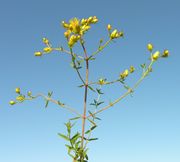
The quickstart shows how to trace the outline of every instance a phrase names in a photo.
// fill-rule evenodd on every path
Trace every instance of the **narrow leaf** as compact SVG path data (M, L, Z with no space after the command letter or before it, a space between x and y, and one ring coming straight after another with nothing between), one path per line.
M76 120L80 118L81 117L75 117L70 119L68 120Z
M69 141L69 138L67 136L60 133L58 133L59 136L64 139L68 141Z
M96 91L90 86L87 87L94 92Z

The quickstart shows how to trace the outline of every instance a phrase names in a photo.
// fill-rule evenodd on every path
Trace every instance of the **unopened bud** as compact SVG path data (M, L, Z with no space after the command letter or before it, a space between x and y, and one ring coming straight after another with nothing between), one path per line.
M152 60L155 61L160 57L160 53L161 52L157 51L152 55Z
M16 103L16 102L12 100L8 103L11 105L17 104Z
M164 50L164 53L163 51L162 57L168 57L169 55L169 51L168 50Z
M42 52L35 52L34 55L37 56L42 56Z
M47 38L43 38L43 43L47 45L49 44L49 40Z
M16 93L20 94L20 88L16 88L15 91Z
M46 53L48 53L52 52L52 48L50 47L46 47L42 50Z
M147 46L147 48L151 53L153 49L153 46L150 42Z
M112 28L112 27L109 23L107 26L107 30L111 30Z

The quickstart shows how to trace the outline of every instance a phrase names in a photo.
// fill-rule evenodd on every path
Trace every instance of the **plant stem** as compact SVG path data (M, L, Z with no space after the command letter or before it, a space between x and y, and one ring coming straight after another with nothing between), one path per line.
M84 99L84 106L83 111L82 126L82 133L81 144L81 148L83 151L84 139L85 129L86 117L87 101L88 88L88 84L89 70L89 62L86 50L84 44L83 40L81 38L80 42L84 52L86 64L86 73L85 84ZM80 158L82 162L84 160L83 158L83 154Z
M74 67L80 79L85 86L85 83L77 67L76 66L75 61L73 61ZM72 48L70 48L71 55L73 58L73 53Z

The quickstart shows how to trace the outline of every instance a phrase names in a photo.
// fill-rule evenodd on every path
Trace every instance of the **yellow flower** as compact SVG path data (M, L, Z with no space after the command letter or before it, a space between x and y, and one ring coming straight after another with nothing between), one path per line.
M16 100L21 102L24 101L25 97L21 95L19 96L18 97L17 95Z
M153 46L150 42L147 46L147 48L151 53L153 49Z
M93 19L92 15L91 17L89 17L87 21L89 22L87 23L92 23Z
M161 52L157 51L152 55L152 60L155 61L160 57L160 53Z
M15 91L16 93L20 94L20 88L16 88Z
M169 51L168 50L164 50L164 53L163 51L162 57L168 57L169 55Z
M81 21L81 25L83 25L87 24L88 20L83 18Z
M125 79L129 74L129 72L127 68L123 73L120 74L121 79Z
M48 53L52 52L52 48L50 47L46 47L42 50L46 53Z
M71 18L69 25L69 29L76 34L78 34L80 31L80 26L79 19L75 18L73 18L72 20Z
M76 42L80 39L80 36L72 35L70 38L68 43L69 47L71 47L72 48Z
M47 45L49 44L49 40L47 38L43 38L43 43Z
M135 69L134 66L130 66L129 72L132 73L136 70Z
M111 30L112 28L112 27L109 23L107 26L107 30Z
M8 103L11 105L17 104L16 103L16 102L12 100Z
M35 52L34 55L37 56L42 56L42 52Z
M98 18L95 16L94 15L92 22L93 24L94 22L94 24L98 22Z

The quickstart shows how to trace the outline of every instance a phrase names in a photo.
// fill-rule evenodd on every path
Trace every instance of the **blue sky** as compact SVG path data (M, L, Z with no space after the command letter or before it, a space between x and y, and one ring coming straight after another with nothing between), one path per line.
M141 84L132 97L129 96L109 110L99 115L103 119L99 123L94 135L95 137L99 137L99 141L91 143L89 152L90 162L97 162L101 161L106 162L112 161L121 162L167 162L171 161L176 162L180 162L180 120L179 116L180 112L180 97L179 93L180 71L179 57L180 45L180 23L179 19L180 11L180 2L177 0L153 0L149 1L145 0L134 1L126 0L97 1L93 0L89 1L65 1L57 0L47 1L37 0L25 1L20 0L14 1L5 1L1 0L0 13L0 72L1 76L0 85L0 161L5 162L56 162L71 161L67 154L64 146L65 142L57 136L58 131L64 133L65 129L63 124L71 116L55 105L50 104L48 109L44 109L44 100L40 99L13 106L8 105L9 100L15 98L14 87L20 87L25 92L30 90L35 94L39 92L46 93L51 90L54 91L54 97L72 105L80 111L82 111L83 91L75 87L80 83L76 74L70 66L70 58L66 55L61 53L57 53L41 58L34 57L33 53L43 48L42 37L48 37L54 45L65 45L65 40L63 36L64 29L59 25L62 20L68 20L74 17L84 18L96 15L99 19L98 24L93 26L91 30L86 36L87 48L88 52L92 52L97 47L99 39L107 37L106 25L109 23L114 27L124 31L126 37L111 44L103 51L102 55L98 55L96 62L90 63L90 78L95 80L101 77L105 77L111 80L116 79L120 72L131 65L135 66L137 70L136 73L129 77L128 81L130 85L136 80L141 72L139 65L147 61L149 56L146 47L147 43L153 42L155 49L163 51L167 47L172 55L167 60L161 59L154 66L153 73ZM120 87L116 85L106 89L105 98L107 102L119 96L122 92Z

